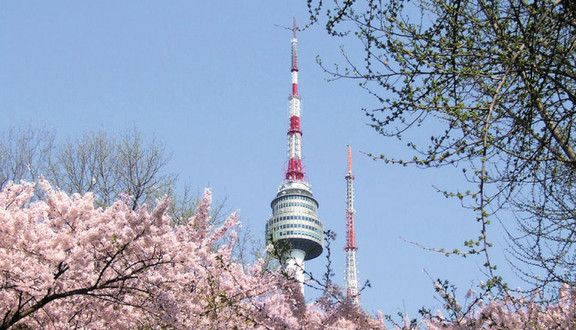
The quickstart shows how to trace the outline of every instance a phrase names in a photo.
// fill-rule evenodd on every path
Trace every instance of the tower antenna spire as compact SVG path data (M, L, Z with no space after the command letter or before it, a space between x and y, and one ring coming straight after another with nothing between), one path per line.
M347 148L348 156L348 171L345 177L347 184L346 216L347 222L346 241L346 245L344 249L347 253L346 274L346 289L347 295L355 304L359 304L358 277L356 263L356 252L358 249L355 242L354 219L355 210L353 205L354 201L354 195L353 182L355 177L352 173L351 149L349 145Z
M292 92L289 97L290 107L289 113L290 119L290 123L288 133L288 148L287 152L288 156L288 166L285 177L286 179L297 180L302 180L304 177L304 172L302 166L301 154L302 146L302 132L300 128L300 101L301 99L298 93L298 77L297 54L296 21L295 17L293 20L293 37L291 41L291 72Z

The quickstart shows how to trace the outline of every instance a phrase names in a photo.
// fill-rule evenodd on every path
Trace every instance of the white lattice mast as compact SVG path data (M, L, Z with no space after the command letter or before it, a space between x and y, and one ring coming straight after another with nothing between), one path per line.
M280 248L286 249L281 259L288 273L297 281L301 283L303 290L304 276L304 261L318 257L323 252L323 223L317 216L318 203L312 194L311 187L304 179L304 173L302 165L302 132L300 128L300 97L298 90L297 44L296 33L296 22L294 18L293 33L291 44L291 93L289 97L289 126L287 135L288 143L287 153L288 165L283 182L279 188L275 198L271 201L272 215L266 224L266 237L268 242L273 243Z
M356 252L358 249L355 242L354 219L355 210L353 206L354 200L353 182L356 177L352 174L351 151L350 145L347 149L348 153L348 171L345 177L347 184L347 198L346 205L347 233L345 251L347 252L346 275L346 282L345 286L347 295L355 304L359 304L358 271L357 273L356 258Z

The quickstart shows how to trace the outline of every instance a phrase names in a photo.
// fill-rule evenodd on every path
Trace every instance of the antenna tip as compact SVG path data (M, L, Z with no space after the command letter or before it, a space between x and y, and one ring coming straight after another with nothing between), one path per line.
M347 145L348 157L348 172L352 173L351 172L351 149L350 145Z
M296 19L297 18L293 17L293 36L295 40L296 38L296 29L297 31L296 23Z

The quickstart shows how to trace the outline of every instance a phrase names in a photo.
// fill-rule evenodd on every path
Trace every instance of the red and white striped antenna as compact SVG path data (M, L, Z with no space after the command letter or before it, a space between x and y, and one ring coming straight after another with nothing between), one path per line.
M354 209L354 195L353 182L355 177L352 172L351 149L349 145L347 149L348 153L348 171L345 177L347 184L346 216L347 222L346 245L344 249L347 253L346 274L346 291L347 295L355 304L359 304L359 299L358 276L356 261L356 252L358 249L355 242L354 219L355 210Z
M351 150L350 146L347 147L348 155L348 171L345 177L347 184L347 199L346 203L347 207L346 209L347 227L347 243L345 247L345 251L354 250L358 249L355 242L354 221L354 217L355 211L353 205L354 201L353 182L355 177L352 173Z
M288 160L288 166L285 177L288 180L303 180L304 176L304 172L302 166L302 132L300 128L300 96L298 93L298 77L297 54L296 21L294 17L293 24L292 52L291 60L292 58L291 69L292 92L289 98L289 114L290 120L288 134L288 148L287 152Z

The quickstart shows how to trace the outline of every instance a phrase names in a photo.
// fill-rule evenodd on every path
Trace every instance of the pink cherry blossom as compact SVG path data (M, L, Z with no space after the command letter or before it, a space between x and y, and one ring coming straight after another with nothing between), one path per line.
M552 302L536 301L536 294L529 298L522 295L513 296L511 295L505 298L493 298L486 304L471 310L468 314L456 319L447 320L439 313L436 317L431 317L423 322L427 329L486 329L490 328L501 329L576 329L576 292L565 284L560 290L558 301Z
M253 328L258 329L336 329L383 328L383 321L366 315L356 306L343 305L328 312L306 305L297 284L286 279L278 272L263 270L263 259L245 267L235 262L231 254L236 237L237 214L231 215L220 228L210 228L211 191L206 190L194 216L185 225L173 227L166 213L170 200L161 200L152 211L145 205L134 211L124 198L104 209L95 207L93 194L69 195L52 187L48 182L43 180L38 183L42 198L34 200L36 186L32 183L8 184L0 193L0 330L19 324L40 329L66 329L70 328L105 329L154 328L201 329Z

